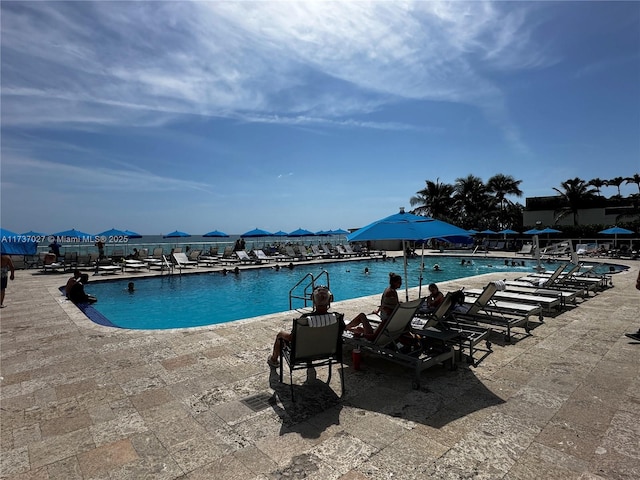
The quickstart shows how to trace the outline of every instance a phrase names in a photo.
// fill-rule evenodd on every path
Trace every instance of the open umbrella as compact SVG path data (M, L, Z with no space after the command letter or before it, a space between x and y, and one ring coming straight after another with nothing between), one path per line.
M498 233L490 229L487 229L480 232L479 233L487 235L494 235Z
M469 229L468 231L467 229L467 233L470 235L474 235L480 232L476 231L478 230L473 229Z
M247 238L262 237L270 236L274 235L270 232L260 229L256 228L254 229L246 232L241 235L242 238Z
M328 232L332 235L348 235L350 232L340 228L336 230L331 230Z
M541 230L536 228L535 228L528 230L522 233L524 234L527 235L536 235L540 234Z
M137 239L142 238L142 235L133 231L127 230L125 230L126 233L129 239Z
M288 236L288 233L280 230L276 232L271 236L282 237Z
M559 230L547 227L538 232L538 234L548 234L563 233Z
M500 234L508 235L509 234L518 234L520 233L516 231L511 229L505 229L498 232Z
M90 242L94 242L94 236L88 233L83 232L73 229L63 231L51 234L59 243L67 243Z
M214 230L203 235L203 237L229 237L229 235L223 232L216 230Z
M45 237L48 235L45 233L33 231L29 231L27 232L19 234L26 237L32 237L30 238L37 237Z
M128 235L126 231L120 230L113 228L105 231L97 234L97 236L102 237L107 237L107 239L111 237L128 237ZM105 240L103 239L103 241L107 241Z
M316 236L329 236L331 235L331 231L327 230L322 230L315 233Z
M311 231L304 229L300 228L298 229L293 231L288 234L289 237L298 237L311 236L315 236L315 233Z
M164 237L162 238L181 238L190 237L191 235L185 232L177 231L177 230L162 236Z
M615 226L598 232L599 234L610 235L614 235L614 248L617 244L617 234L626 235L634 234L636 232L620 227Z
M29 237L24 235L20 235L14 232L0 228L0 250L3 255L35 255L37 250L37 243L28 240Z
M403 244L404 258L405 288L406 299L408 299L406 241L416 241L437 238L461 237L468 238L469 234L466 230L436 219L407 213L401 208L399 213L383 218L355 231L346 237L348 242L375 240L402 240Z

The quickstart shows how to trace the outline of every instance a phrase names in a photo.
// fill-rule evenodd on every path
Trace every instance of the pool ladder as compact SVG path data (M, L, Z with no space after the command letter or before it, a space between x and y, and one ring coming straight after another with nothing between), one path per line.
M316 276L312 273L308 273L291 288L289 292L289 309L293 311L293 300L295 299L304 301L304 307L306 308L310 302L312 307L312 293L314 288L319 285L326 285L330 290L330 280L328 271L322 269L322 272ZM319 282L324 277L327 282ZM303 293L299 293L301 289Z

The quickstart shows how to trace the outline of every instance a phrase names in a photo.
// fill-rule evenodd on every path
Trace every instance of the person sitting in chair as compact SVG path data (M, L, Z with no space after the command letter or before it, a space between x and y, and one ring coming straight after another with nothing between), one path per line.
M95 303L97 300L97 298L91 295L87 294L84 290L84 285L88 284L89 278L88 274L82 274L79 281L78 281L70 288L69 298L73 303L78 304Z
M317 315L327 314L333 297L327 286L316 286L312 292L313 310L312 312L303 314L300 318L302 318ZM281 353L281 339L288 343L291 343L293 337L291 332L281 331L277 335L274 344L272 353L268 356L267 363L270 367L275 368L279 366L279 364Z
M441 305L444 300L444 296L435 283L431 283L428 287L430 294L426 299L426 307L427 311L434 311Z

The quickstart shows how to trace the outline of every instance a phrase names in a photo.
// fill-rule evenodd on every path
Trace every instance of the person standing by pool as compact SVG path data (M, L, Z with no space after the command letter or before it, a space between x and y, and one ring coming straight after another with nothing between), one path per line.
M15 277L15 270L14 265L9 255L1 255L0 276L1 287L0 292L0 308L4 308L5 291L8 284L9 279L13 281Z
M372 314L380 316L380 326L383 325L384 321L390 316L399 303L399 299L397 289L401 287L402 283L402 277L393 272L389 273L389 285L384 291L382 295L380 305ZM364 337L370 339L374 337L376 333L365 313L359 313L354 319L345 326L346 329Z
M313 310L312 312L303 314L300 318L304 318L310 316L327 314L333 297L327 286L316 286L312 292ZM281 340L289 344L292 340L292 332L280 331L277 335L274 344L272 354L268 356L267 363L270 367L275 368L279 366L279 364L281 353Z

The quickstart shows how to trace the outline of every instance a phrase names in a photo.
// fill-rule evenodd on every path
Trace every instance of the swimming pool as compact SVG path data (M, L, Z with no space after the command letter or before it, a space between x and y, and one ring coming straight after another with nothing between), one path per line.
M311 272L316 277L325 269L329 274L331 290L336 301L345 300L380 293L388 284L388 273L394 271L404 277L402 261L379 261L366 259L346 262L298 265L292 270L283 268L278 271L271 268L244 270L238 275L215 273L142 278L135 280L135 293L129 293L126 286L130 279L126 279L88 284L86 290L100 300L91 307L84 309L87 316L97 323L110 326L131 329L162 329L191 327L215 324L289 310L289 292L304 275ZM498 271L530 273L535 262L526 259L524 266L505 265L504 259L473 258L473 264L462 266L460 257L426 257L422 286L433 283ZM419 286L421 258L408 260L408 278L409 288ZM441 272L432 271L435 263L440 265ZM305 305L300 300L292 306L298 308ZM326 283L322 276L320 283ZM365 267L370 271L364 274Z

